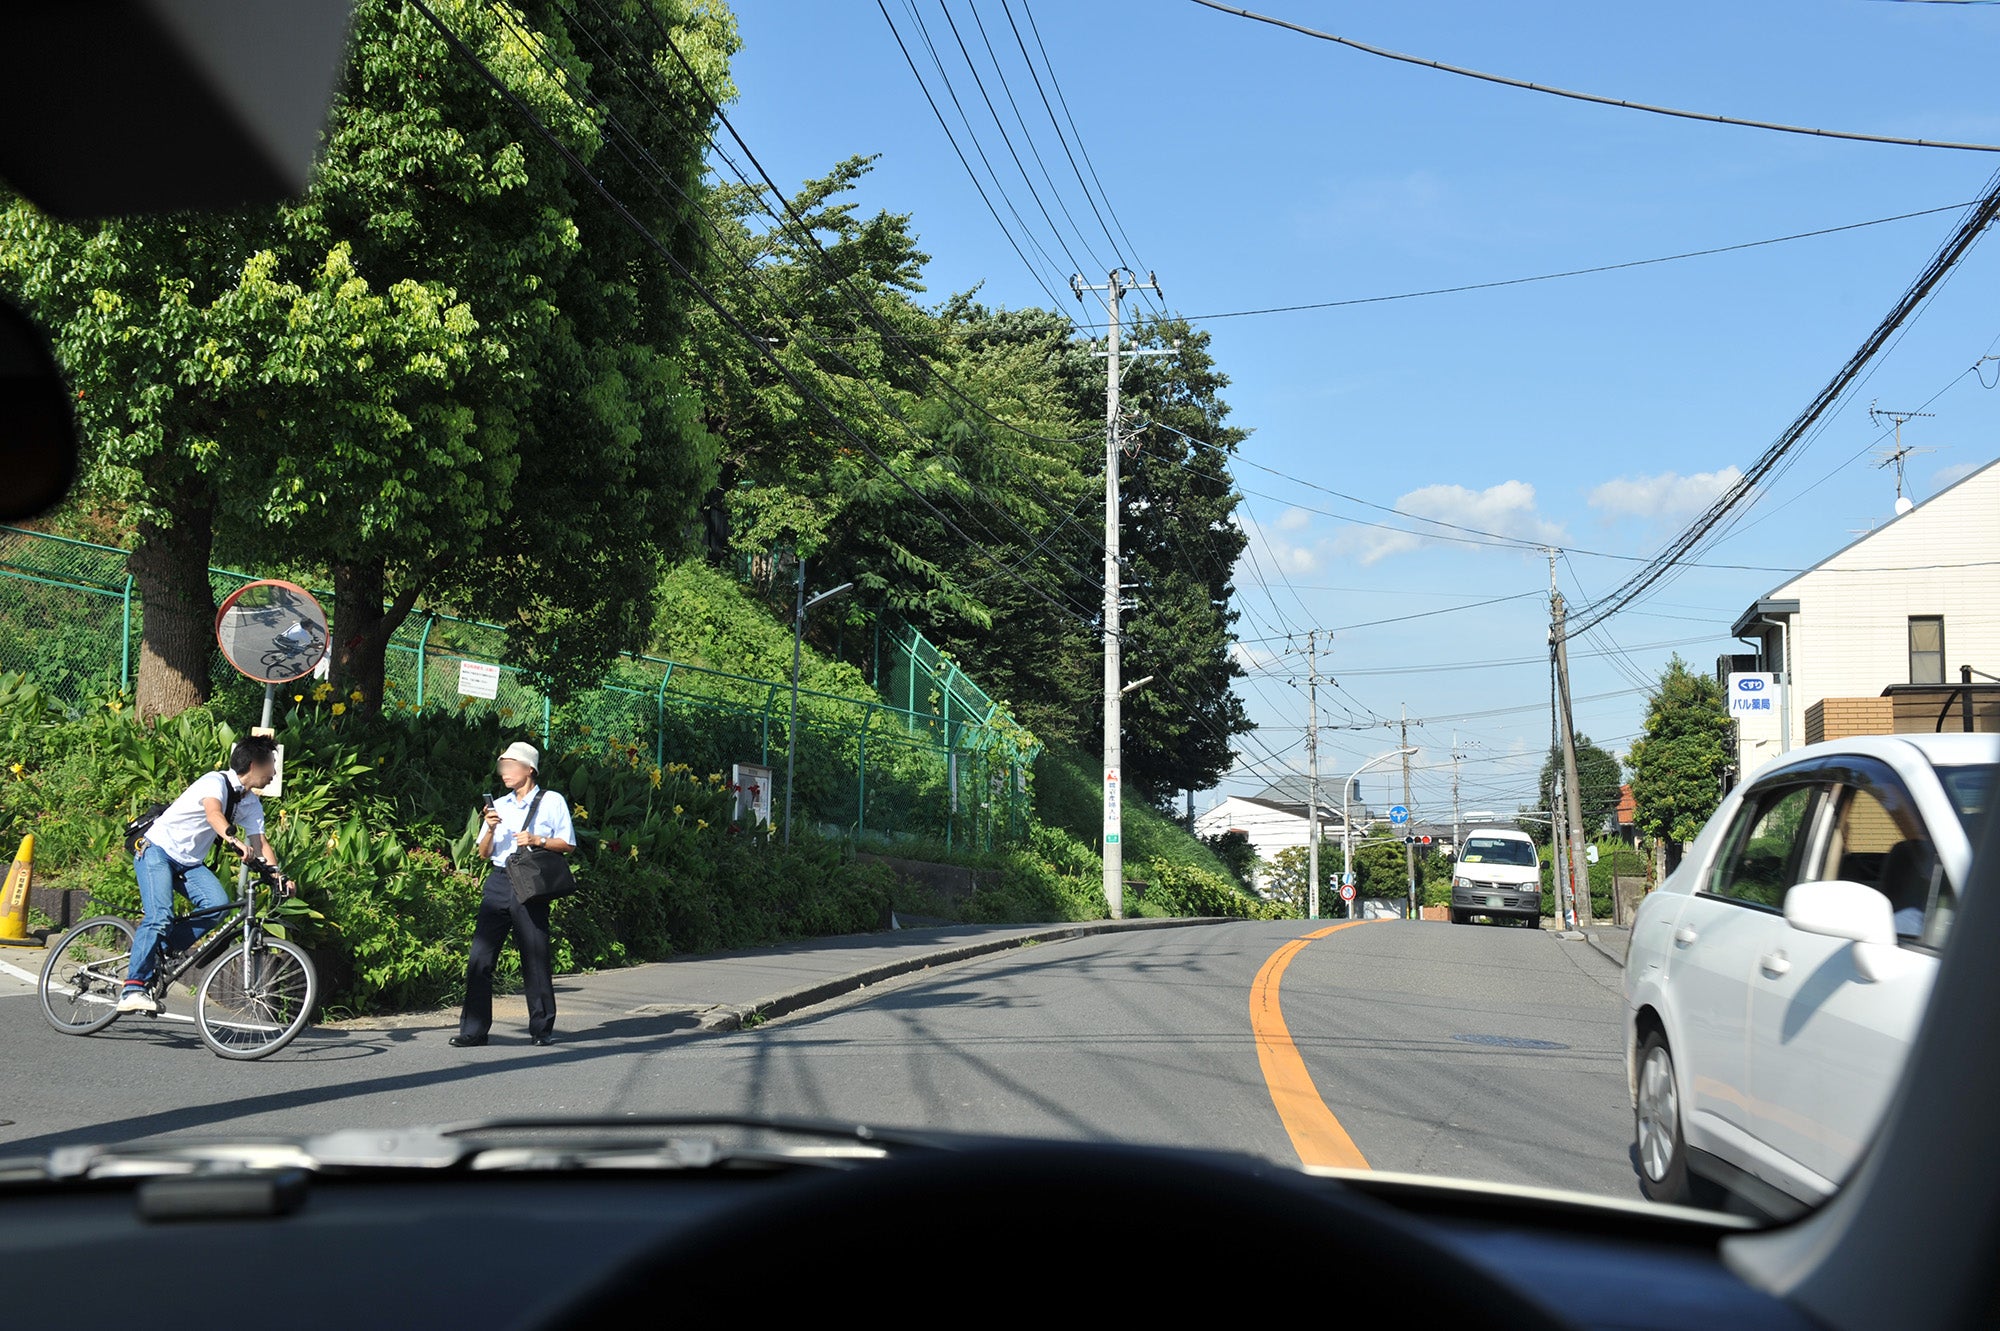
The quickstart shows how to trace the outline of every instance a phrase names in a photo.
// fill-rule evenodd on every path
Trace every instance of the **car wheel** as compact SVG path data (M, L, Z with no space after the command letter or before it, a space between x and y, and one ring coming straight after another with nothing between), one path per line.
M1458 910L1454 909L1450 911L1450 922L1456 925L1469 923L1469 916Z
M1639 1170L1642 1193L1649 1199L1661 1203L1688 1205L1695 1203L1696 1189L1688 1169L1673 1054L1663 1032L1650 1032L1639 1049L1635 1117L1635 1162Z

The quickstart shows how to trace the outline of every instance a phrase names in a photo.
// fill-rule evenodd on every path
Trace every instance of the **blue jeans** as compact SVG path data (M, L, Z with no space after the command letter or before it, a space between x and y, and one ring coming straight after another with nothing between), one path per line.
M180 866L157 847L148 845L135 862L135 872L143 906L143 916L134 939L132 959L128 969L128 983L151 981L161 943L174 950L186 950L221 917L215 915L198 921L174 915L175 878L178 871L182 888L196 911L227 905L231 899L218 879L205 865Z

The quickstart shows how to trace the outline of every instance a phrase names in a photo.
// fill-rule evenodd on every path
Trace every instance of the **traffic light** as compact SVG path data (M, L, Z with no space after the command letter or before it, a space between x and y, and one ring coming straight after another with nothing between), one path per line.
M1428 846L1433 844L1433 837L1429 835L1406 834L1402 839L1406 845L1413 846L1421 845Z

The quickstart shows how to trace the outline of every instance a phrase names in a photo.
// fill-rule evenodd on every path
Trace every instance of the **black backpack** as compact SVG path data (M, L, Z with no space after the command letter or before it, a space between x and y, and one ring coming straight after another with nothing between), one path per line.
M138 816L127 822L125 830L125 845L128 853L136 857L145 848L147 831L167 809L169 804L155 802L145 807ZM235 811L244 793L224 773L227 792L224 806L225 822L233 826Z

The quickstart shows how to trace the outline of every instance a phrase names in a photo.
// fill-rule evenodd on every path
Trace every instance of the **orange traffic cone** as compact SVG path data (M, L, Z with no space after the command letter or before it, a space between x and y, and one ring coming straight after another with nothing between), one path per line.
M26 834L0 890L0 946L41 946L41 940L30 936L25 929L34 844L33 834Z

